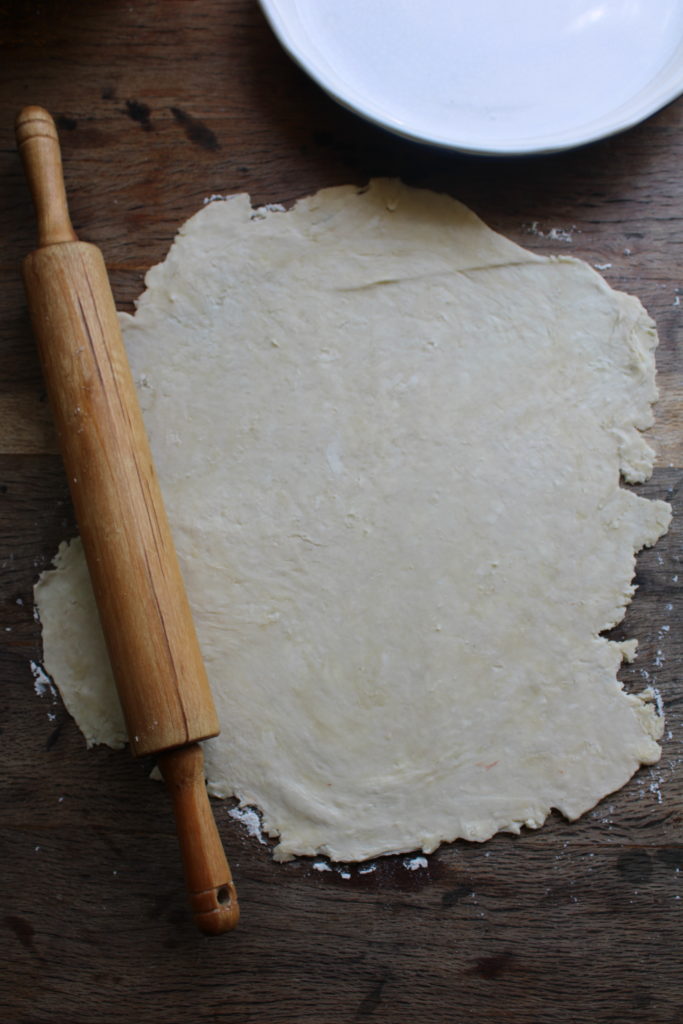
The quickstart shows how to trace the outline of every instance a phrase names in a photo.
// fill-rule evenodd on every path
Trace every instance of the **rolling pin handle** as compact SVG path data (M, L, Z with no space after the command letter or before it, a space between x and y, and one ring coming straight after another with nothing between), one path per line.
M239 905L231 873L216 826L205 785L203 752L198 743L170 750L160 755L159 766L172 800L185 875L187 889L195 923L206 935L217 935L233 929L239 921Z
M62 171L62 165L58 134L54 120L46 110L37 106L27 106L19 113L15 124L16 139L31 193L38 224L38 247L78 240L70 220Z

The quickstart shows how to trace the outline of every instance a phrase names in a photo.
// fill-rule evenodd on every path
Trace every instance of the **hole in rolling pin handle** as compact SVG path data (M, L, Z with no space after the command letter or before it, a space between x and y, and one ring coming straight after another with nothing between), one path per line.
M222 905L226 905L230 904L232 899L231 892L228 886L224 885L219 888L216 892L216 896L218 903Z

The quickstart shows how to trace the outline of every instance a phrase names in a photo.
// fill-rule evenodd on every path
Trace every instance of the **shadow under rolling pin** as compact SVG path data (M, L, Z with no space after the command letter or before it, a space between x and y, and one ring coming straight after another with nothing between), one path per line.
M69 219L58 138L53 118L40 107L26 107L17 117L16 136L37 215L39 248L24 259L23 272L30 313L70 489L133 754L160 754L160 767L172 798L190 902L198 927L207 934L219 934L236 926L239 916L237 896L205 788L202 750L197 741L219 734L219 726L184 587L121 334L104 262L98 247L78 241Z

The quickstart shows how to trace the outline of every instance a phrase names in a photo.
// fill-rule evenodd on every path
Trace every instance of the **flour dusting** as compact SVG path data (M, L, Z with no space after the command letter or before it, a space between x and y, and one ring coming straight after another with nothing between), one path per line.
M415 856L415 857L404 860L404 866L409 870L413 871L421 869L426 869L428 866L428 862L425 856Z
M266 840L263 835L261 821L259 816L255 809L248 807L241 808L236 807L229 810L229 815L233 818L241 823L246 829L249 835L257 839L262 844L267 845Z
M48 695L52 697L55 702L57 699L57 691L51 678L40 664L31 660L30 666L34 679L34 690L37 695L43 697Z

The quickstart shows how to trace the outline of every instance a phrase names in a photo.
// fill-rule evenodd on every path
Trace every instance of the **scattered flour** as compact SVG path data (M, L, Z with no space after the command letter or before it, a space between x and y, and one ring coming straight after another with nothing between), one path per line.
M257 838L261 844L267 845L266 840L263 835L261 824L261 820L256 810L250 807L234 807L229 810L229 815L236 820L243 824L250 836Z
M34 689L37 695L42 697L48 695L52 697L55 703L57 699L57 691L51 678L45 671L42 666L31 660L30 665L34 678Z
M423 856L415 856L415 857L404 860L404 866L409 870L413 871L421 869L426 869L428 866L427 858Z
M270 203L257 208L252 211L250 219L253 220L264 220L269 213L276 212L286 213L286 209L284 205L277 203Z
M661 693L657 688L652 688L652 692L654 700L657 713L660 717L664 717L664 705Z
M553 241L558 241L568 243L573 242L573 233L577 230L575 224L569 229L554 227L545 232L539 228L539 221L534 221L529 225L524 225L524 231L537 237L546 238ZM605 266L611 266L610 263Z

